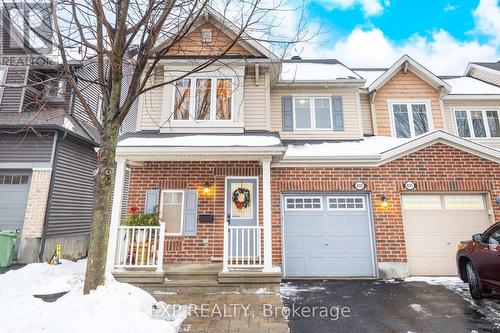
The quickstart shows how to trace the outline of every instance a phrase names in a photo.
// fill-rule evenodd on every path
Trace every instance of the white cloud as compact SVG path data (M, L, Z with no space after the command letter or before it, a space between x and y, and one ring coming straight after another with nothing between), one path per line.
M492 37L495 44L500 44L500 8L498 0L480 0L477 8L473 11L473 15L475 20L476 25L474 31L485 34Z
M437 74L446 75L459 75L463 73L469 61L497 61L500 57L500 52L494 46L473 41L467 42L458 41L445 30L436 31L429 38L416 34L411 37L404 43L398 44L390 40L378 27L367 30L356 28L350 35L338 41L331 47L317 45L305 47L302 56L306 58L312 57L321 58L336 58L352 67L388 67L404 54L407 54Z
M384 10L384 9L390 5L390 0L320 0L327 8L339 8L344 10L352 8L355 6L361 6L362 12L363 10L364 15L369 16L373 16L381 14Z
M447 12L453 11L457 9L458 9L459 6L458 5L454 5L449 3L445 6L444 11Z

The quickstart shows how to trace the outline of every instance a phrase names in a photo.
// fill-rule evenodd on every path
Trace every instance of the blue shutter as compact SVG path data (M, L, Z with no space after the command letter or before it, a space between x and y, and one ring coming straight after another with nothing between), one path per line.
M282 119L283 131L293 131L293 100L292 96L282 96Z
M159 198L160 190L158 189L149 189L146 191L145 198L145 202L144 213L153 213L158 210Z
M342 97L340 96L331 96L332 106L333 129L335 131L343 131L344 129L344 119L343 112Z
M184 211L183 232L183 236L196 236L197 232L197 227L198 215L197 211L198 199L198 194L196 189L185 189L184 204Z

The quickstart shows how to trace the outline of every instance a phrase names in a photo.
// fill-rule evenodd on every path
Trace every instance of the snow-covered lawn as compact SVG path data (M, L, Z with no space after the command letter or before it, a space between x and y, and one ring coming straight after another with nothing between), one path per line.
M61 265L52 266L45 263L28 265L18 270L12 270L0 276L0 332L69 332L73 333L104 332L118 332L122 333L133 332L154 332L171 333L176 332L188 313L178 310L173 321L168 321L151 317L151 308L156 302L152 296L143 290L128 284L115 281L112 276L107 276L105 285L100 287L89 295L83 295L83 283L86 264L85 260L74 262L63 260ZM70 292L50 304L32 295L53 293L68 291Z

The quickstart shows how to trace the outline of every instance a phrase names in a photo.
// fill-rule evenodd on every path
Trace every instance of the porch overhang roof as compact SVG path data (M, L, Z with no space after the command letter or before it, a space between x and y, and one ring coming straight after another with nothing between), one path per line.
M144 134L140 134L134 133L123 138L118 142L116 153L116 157L130 160L143 161L182 160L238 160L242 159L249 160L256 160L269 159L274 156L281 157L286 149L282 144L279 136L272 134L231 134L213 135L209 134L197 135Z

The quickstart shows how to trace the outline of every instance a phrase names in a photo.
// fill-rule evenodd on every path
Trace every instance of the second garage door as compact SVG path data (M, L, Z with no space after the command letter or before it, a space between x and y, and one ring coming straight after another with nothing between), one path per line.
M486 202L483 195L463 195L432 194L428 195L402 195L402 202L408 263L411 275L457 275L455 259L458 243L463 240L470 240L473 234L483 232L490 224Z
M369 277L376 276L374 254L374 244L368 195L356 195L314 194L308 195L300 194L294 195L290 194L283 197L283 238L284 272L285 277Z

